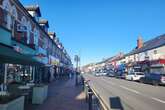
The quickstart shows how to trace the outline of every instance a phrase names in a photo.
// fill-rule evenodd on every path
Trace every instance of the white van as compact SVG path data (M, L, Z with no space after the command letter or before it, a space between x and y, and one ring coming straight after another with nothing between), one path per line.
M137 81L139 81L141 77L144 77L144 73L142 72L130 72L130 74L129 72L127 76L126 74L126 80Z

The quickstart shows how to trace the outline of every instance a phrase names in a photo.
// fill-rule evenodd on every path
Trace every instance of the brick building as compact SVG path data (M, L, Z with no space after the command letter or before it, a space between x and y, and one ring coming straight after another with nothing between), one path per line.
M68 54L62 45L54 32L49 32L49 22L45 19L41 18L41 14L40 7L37 5L24 6L18 1L20 0L1 0L0 3L0 56L1 60L0 61L1 65L6 64L16 64L22 66L20 67L27 66L28 70L32 70L32 71L28 73L31 74L31 80L33 80L38 79L42 81L43 77L48 77L48 75L45 76L45 74L41 74L41 71L44 71L53 70L52 74L57 73L57 74L61 74L65 72L65 70L66 70L70 69L72 65L70 56Z

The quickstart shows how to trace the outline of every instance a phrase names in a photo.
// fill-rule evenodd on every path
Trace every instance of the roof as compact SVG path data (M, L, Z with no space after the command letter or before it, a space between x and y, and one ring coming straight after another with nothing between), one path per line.
M124 57L124 53L121 52L116 55L112 57L106 59L100 62L99 62L95 64L99 64L115 61L113 60L118 60L123 58Z
M36 11L37 12L39 17L41 17L41 13L40 9L38 5L28 5L30 6L25 6L25 9L28 11Z
M136 48L132 50L132 51L125 55L126 56L127 56L131 55L136 54L147 51L148 50L149 50L160 47L165 45L165 34L164 34L162 35L161 35L155 38L148 41L144 42L143 47L139 49Z
M48 32L49 35L56 36L56 33L54 32Z
M45 24L48 28L49 26L48 20L44 19L40 19L39 22L39 24Z

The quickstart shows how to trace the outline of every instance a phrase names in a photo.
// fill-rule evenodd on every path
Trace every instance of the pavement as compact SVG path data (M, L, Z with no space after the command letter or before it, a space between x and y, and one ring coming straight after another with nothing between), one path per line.
M104 100L105 105L110 109L108 110L165 110L165 87L163 86L155 86L147 84L144 84L136 82L129 81L121 79L119 79L108 77L100 76L102 77L97 77L93 75L87 74L85 74L83 75L86 80L90 80L89 83L90 87L95 90L96 93L99 94L99 98L100 96L103 102Z
M48 99L41 105L34 105L30 104L25 106L25 110L88 110L88 103L86 103L85 99L85 95L83 91L83 85L75 86L75 80L74 78L70 79L66 78L62 78L62 79L57 80L53 82L49 85L48 95Z

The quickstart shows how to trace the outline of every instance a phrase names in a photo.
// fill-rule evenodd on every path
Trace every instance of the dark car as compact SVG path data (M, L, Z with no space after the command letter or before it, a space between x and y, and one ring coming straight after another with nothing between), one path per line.
M125 73L122 71L117 71L115 74L115 76L116 78L125 79Z
M115 77L115 74L113 73L108 73L107 76L110 77Z
M151 73L147 73L149 74L145 74L145 77L140 78L140 82L143 83L147 83L155 85L163 84L164 86L165 82L165 74Z
M115 77L115 74L113 70L109 70L107 73L107 76L110 77Z

